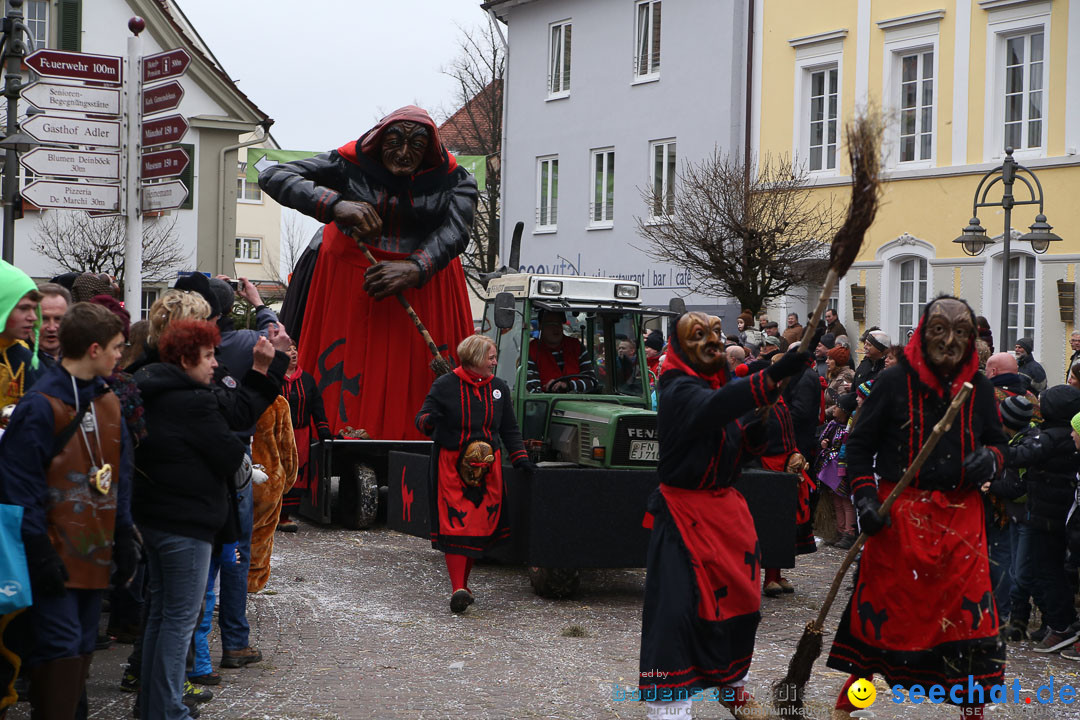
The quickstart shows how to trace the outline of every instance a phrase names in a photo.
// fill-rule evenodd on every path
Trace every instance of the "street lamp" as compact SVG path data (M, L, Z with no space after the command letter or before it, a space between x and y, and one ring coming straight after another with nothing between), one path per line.
M1038 205L1039 211L1029 232L1021 236L1019 240L1031 243L1032 249L1037 255L1047 252L1051 242L1063 239L1054 233L1043 212L1044 194L1040 183L1034 172L1014 161L1012 148L1008 146L1005 150L1006 156L1002 164L984 174L977 187L974 196L972 217L968 225L953 242L960 244L966 255L977 256L993 241L988 237L977 216L978 207L999 207L1003 209L1005 230L1003 236L1001 310L1000 323L1000 341L1004 347L1008 334L1008 275L1011 258L1010 244L1011 238L1011 215L1013 207L1019 205ZM1029 190L1029 199L1017 200L1013 194L1013 186L1018 180ZM1000 182L1004 193L999 201L993 202L986 200L990 189Z

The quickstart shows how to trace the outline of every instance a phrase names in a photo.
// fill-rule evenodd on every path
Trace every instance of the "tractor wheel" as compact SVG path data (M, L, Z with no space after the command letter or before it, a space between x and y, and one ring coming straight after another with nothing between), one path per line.
M530 567L528 571L530 582L535 593L543 598L562 599L567 598L577 592L580 584L580 574L577 569L569 568Z
M339 486L338 501L338 520L344 526L351 529L366 529L375 523L379 507L379 490L376 472L367 464L357 464L351 481L342 481Z

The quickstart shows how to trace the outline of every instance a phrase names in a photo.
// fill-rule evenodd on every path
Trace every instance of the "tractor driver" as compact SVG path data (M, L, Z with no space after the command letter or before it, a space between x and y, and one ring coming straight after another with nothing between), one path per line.
M541 310L539 314L539 339L531 342L529 347L527 388L529 392L546 392L559 393L572 392L585 393L592 392L597 386L591 357L579 340L563 333L563 328L567 321L564 312Z

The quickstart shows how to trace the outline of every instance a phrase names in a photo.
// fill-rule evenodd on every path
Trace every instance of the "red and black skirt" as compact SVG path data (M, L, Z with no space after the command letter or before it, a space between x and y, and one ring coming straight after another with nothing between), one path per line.
M671 689L691 691L729 684L743 678L750 668L760 613L760 553L754 524L743 496L733 488L714 490L688 490L661 484L648 503L653 522L648 553L639 673L639 686L643 694Z
M490 470L476 487L469 486L462 480L457 468L462 450L450 450L435 446L435 457L432 466L432 497L430 522L432 547L443 552L478 558L497 541L509 536L509 527L500 524L504 492L500 449L494 451L495 458Z
M866 540L853 594L843 615L827 663L829 667L862 676L881 674L890 686L966 684L969 675L985 687L1003 682L1005 647L998 637L998 616L991 587L982 500L977 490L931 491L909 488L902 492L891 510L891 526ZM895 484L881 481L878 495L883 501Z

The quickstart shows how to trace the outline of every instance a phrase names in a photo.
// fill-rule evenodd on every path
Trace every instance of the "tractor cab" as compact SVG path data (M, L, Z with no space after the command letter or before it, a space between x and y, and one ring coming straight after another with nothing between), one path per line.
M527 446L534 460L606 468L654 468L658 459L658 444L649 373L643 346L643 325L645 318L666 315L670 312L641 306L639 285L635 282L598 278L517 274L494 278L491 283L481 332L495 340L499 354L496 374L510 385L516 414Z

